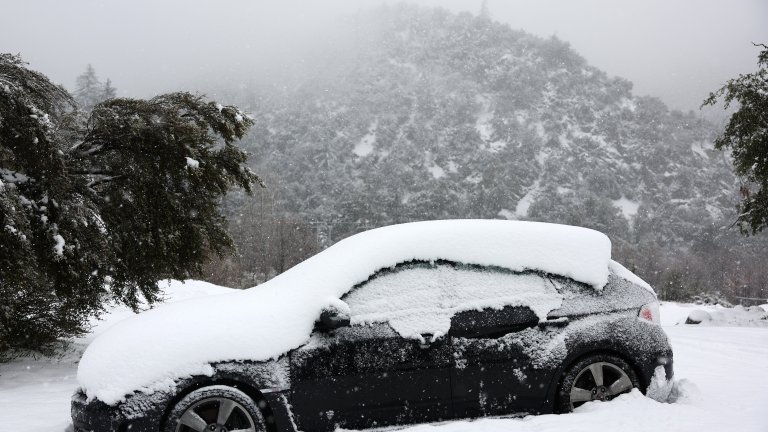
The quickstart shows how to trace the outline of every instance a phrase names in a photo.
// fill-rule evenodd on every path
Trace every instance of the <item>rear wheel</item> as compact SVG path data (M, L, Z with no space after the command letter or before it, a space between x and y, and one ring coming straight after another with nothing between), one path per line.
M241 391L231 387L223 386L212 386L201 388L193 391L180 400L171 412L166 423L165 432L266 432L264 418L261 411L251 398Z
M581 360L572 365L564 374L559 388L558 399L558 411L562 413L571 412L575 408L587 402L596 400L609 401L621 394L626 393L640 386L637 376L630 365L620 358L610 355L592 355Z

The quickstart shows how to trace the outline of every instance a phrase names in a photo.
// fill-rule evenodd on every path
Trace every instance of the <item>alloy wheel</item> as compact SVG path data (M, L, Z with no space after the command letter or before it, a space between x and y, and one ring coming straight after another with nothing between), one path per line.
M571 410L587 402L597 400L604 401L608 401L621 394L629 392L634 386L632 381L625 371L611 362L601 362L592 363L580 370L572 384L569 393Z
M225 397L211 397L199 401L185 410L179 419L176 431L181 432L256 432L256 423L246 408L236 401Z

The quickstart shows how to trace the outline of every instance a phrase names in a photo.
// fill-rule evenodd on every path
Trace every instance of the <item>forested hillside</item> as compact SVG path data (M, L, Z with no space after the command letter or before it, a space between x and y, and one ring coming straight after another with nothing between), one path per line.
M301 83L243 92L236 102L249 107L256 121L247 142L255 170L266 175L269 198L257 197L258 206L235 197L229 202L244 259L237 271L256 273L253 282L280 271L287 261L274 262L274 239L281 233L280 254L289 255L288 265L348 234L372 227L414 220L449 218L502 218L546 221L588 226L609 234L616 257L657 287L664 297L685 298L698 293L721 291L731 296L758 295L757 289L768 284L768 273L758 265L768 255L765 236L743 239L733 227L738 187L727 154L712 148L717 129L694 113L672 111L656 98L633 95L631 82L610 76L590 65L565 42L555 38L542 39L485 18L402 5L386 7L347 19L328 37L339 44L308 62ZM254 221L273 221L254 228Z

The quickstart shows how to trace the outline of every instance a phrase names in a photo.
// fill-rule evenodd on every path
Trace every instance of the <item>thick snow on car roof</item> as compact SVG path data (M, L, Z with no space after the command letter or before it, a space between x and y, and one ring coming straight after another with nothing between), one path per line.
M322 308L340 302L339 298L356 285L365 281L378 270L413 260L429 261L444 260L468 264L503 267L515 271L533 270L566 276L600 289L608 282L611 242L604 234L585 228L544 223L494 220L448 220L402 224L366 231L343 240L267 282L251 289L196 299L159 307L119 323L96 339L83 354L78 371L78 379L89 398L97 398L108 404L115 404L134 391L151 391L172 387L177 379L197 374L211 375L210 363L231 360L265 360L277 357L307 341Z

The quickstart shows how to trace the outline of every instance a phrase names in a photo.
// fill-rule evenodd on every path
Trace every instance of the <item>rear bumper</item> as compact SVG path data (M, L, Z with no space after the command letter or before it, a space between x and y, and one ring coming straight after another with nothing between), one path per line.
M666 380L672 380L674 376L673 359L673 355L671 351L657 355L650 361L643 362L642 366L640 368L640 376L643 392L647 391L648 387L652 382L656 369L661 366L664 370Z
M659 363L659 364L663 366L665 370L667 380L671 380L674 376L673 363L673 359L671 351L668 356L669 357L664 357L663 362L660 358Z

